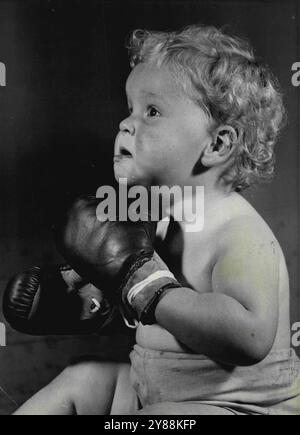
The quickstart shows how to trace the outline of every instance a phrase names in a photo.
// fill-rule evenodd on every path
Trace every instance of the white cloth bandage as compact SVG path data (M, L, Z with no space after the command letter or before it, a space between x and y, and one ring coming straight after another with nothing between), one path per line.
M174 279L172 280L176 281L176 279L172 272L171 272L167 270L163 270L155 272L154 273L142 281L131 288L128 293L127 298L128 302L132 307L133 301L140 292L144 290L147 286L155 281L165 278Z

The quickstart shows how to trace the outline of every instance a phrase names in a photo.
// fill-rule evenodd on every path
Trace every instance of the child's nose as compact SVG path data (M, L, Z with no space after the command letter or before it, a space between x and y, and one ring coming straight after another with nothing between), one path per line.
M131 135L134 135L135 133L135 127L132 121L132 120L129 119L131 118L127 118L121 122L119 128L121 132L128 133Z

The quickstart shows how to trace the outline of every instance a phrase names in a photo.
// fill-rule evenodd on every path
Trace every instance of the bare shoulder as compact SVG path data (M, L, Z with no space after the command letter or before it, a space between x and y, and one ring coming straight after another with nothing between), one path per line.
M268 251L271 247L273 254L278 254L281 249L275 235L268 224L249 202L239 195L236 195L227 203L224 212L225 218L223 224L219 228L219 237L220 245L224 250L234 246L246 249L250 247L263 249L264 247L268 247Z

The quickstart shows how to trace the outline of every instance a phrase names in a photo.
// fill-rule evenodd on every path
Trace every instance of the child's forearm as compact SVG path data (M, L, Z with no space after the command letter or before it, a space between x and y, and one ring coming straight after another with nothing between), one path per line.
M225 363L236 365L249 365L257 363L265 357L269 350L265 348L263 336L264 332L257 321L256 316L234 299L223 294L200 294L188 288L181 288L170 291L159 303L156 310L156 319L158 323L172 334L183 344L195 352Z

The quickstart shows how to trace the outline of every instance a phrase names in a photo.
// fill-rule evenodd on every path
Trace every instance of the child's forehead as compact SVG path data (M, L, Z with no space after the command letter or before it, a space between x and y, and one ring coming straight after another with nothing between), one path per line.
M126 92L128 96L152 97L171 98L182 96L182 92L180 91L179 86L174 76L167 67L160 67L150 64L139 64L133 69L128 78L126 84Z

